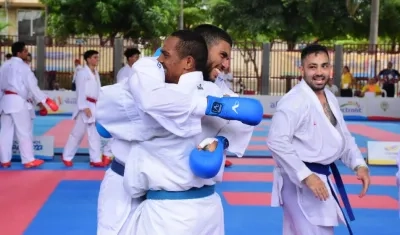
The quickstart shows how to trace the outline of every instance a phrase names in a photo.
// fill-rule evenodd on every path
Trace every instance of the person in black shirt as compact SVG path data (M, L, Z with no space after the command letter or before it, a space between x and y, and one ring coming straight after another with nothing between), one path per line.
M379 75L380 79L384 81L383 85L383 89L386 90L387 94L387 97L394 97L395 93L395 85L393 84L397 83L400 76L400 73L396 70L392 68L394 63L390 62L387 64L387 68L380 71Z

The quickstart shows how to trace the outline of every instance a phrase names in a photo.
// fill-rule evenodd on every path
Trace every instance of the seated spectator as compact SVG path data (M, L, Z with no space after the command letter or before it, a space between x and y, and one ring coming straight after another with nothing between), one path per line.
M336 96L339 96L339 90L337 86L333 83L333 78L330 78L326 87Z
M375 93L375 96L380 96L382 93L382 91L380 87L377 83L377 80L374 78L372 78L368 80L368 84L367 84L362 88L361 93L361 97L365 97L364 96L366 92L371 92Z

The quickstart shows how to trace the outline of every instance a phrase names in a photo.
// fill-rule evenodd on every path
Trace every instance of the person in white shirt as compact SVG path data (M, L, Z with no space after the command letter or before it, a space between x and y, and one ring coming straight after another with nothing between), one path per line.
M76 90L76 85L75 81L76 81L77 72L82 68L81 63L82 62L78 59L75 59L74 63L75 65L74 71L73 75L72 84L71 90L74 91Z
M125 50L124 55L126 57L127 63L125 66L120 69L117 75L117 83L121 83L124 79L130 78L133 74L133 64L138 60L140 55L140 51L138 49L134 48L129 48ZM112 149L113 139L110 139L106 141L106 142L103 149L103 160L106 165L110 164L112 160L113 156Z
M223 30L215 26L207 24L196 26L193 30L203 36L207 44L209 50L208 59L208 68L211 72L205 78L206 81L210 81L215 83L221 90L225 96L232 96L236 97L238 96L233 90L233 77L230 71L230 58L228 53L231 51L232 41L229 35ZM252 133L254 128L250 126L248 126L236 121L231 121L229 126L238 125L234 127L238 133L241 129L243 132L243 137L248 136L244 133ZM224 49L219 48L219 53L212 53L216 48L218 44L221 48L221 44L225 45ZM232 166L232 162L226 159L225 163L225 167L229 167ZM215 63L221 60L221 57L225 58L224 63Z
M75 121L75 124L69 136L63 152L62 159L65 166L69 167L73 166L73 159L86 132L88 135L90 165L94 167L105 167L102 157L101 148L101 139L95 127L95 119L96 105L100 90L101 84L99 74L96 68L98 64L99 54L96 50L89 50L84 53L84 59L86 62L86 66L77 71L76 82L77 107L72 116Z
M123 79L132 77L133 71L132 67L135 62L139 59L141 52L136 48L129 48L125 50L124 55L126 58L127 62L125 66L120 69L117 75L117 83L121 82Z
M130 149L136 145L136 140L143 141L147 139L152 139L151 134L155 132L164 130L155 127L160 124L149 121L148 113L144 116L138 114L141 106L136 106L136 101L142 99L134 99L132 95L140 89L141 96L145 95L148 102L153 105L145 105L146 109L162 109L158 120L162 120L165 125L177 135L192 143L190 137L196 134L200 131L195 124L196 115L176 115L184 110L179 106L186 105L190 100L174 97L175 93L166 93L162 88L154 90L160 94L156 95L146 90L154 88L154 82L149 74L153 74L164 67L157 68L156 64L152 65L156 68L145 66L144 59L140 60L135 68L145 84L135 85L132 80L135 75L122 83L108 87L103 89L104 93L100 98L101 107L96 114L98 121L105 125L106 129L110 131L115 139L113 150L115 157L110 170L107 171L102 183L99 196L98 213L98 234L129 234L129 221L128 216L133 213L138 205L144 199L138 198L132 199L123 187L122 176L131 170L123 170L125 162L137 157L136 152ZM223 92L213 83L202 81L201 73L197 72L189 73L188 69L194 65L193 57L188 57L190 64L186 70L170 65L165 69L169 77L168 81L178 83L178 86L174 84L169 84L165 87L173 86L191 97L197 93L204 95L208 93L223 96ZM208 118L201 119L201 124L204 129L203 134L213 138L217 133L227 137L231 143L229 151L238 155L242 156L251 138L252 131L246 132L238 128L233 121L219 120L216 124L208 123ZM218 37L215 43L209 50L214 51L213 56L209 57L209 68L221 68L229 57L231 45ZM177 62L176 53L172 56L172 51L164 51L164 57L168 58L168 63ZM187 42L181 44L183 48L188 47L190 39L189 35L182 35L176 34ZM204 51L192 49L197 60ZM163 107L153 102L163 103L167 102L169 106ZM199 112L199 107L192 107L191 112ZM220 173L214 180L218 182L222 180ZM120 113L118 120L109 114L115 114ZM169 101L175 100L180 102L174 104ZM144 124L154 126L148 129ZM162 119L166 115L173 115L168 118ZM224 57L220 56L221 51L225 53ZM218 219L218 226L223 226ZM181 72L186 73L180 77ZM163 99L157 99L162 95ZM165 134L157 134L161 137ZM195 137L201 139L201 135ZM127 221L123 229L124 221ZM169 48L175 50L174 46ZM122 119L123 115L128 117ZM171 111L167 112L165 108Z
M33 124L32 119L34 116L34 104L40 104L43 109L45 103L54 111L58 111L58 105L39 89L36 78L28 64L24 62L28 56L28 51L24 42L17 42L12 45L12 58L4 63L0 70L0 87L3 94L0 103L2 109L0 137L0 161L2 167L11 167L12 149L14 133L19 143L19 148L21 156L21 160L25 168L30 168L37 167L43 164L44 160L35 159L33 148Z
M274 176L271 206L283 206L283 235L333 235L335 226L342 222L348 225L349 234L353 234L344 214L341 210L336 194L328 177L331 170L335 180L336 184L350 220L354 220L354 216L342 181L335 162L340 159L346 166L353 170L363 185L360 197L365 196L370 184L369 170L360 151L346 125L336 97L326 89L331 69L328 52L325 46L313 44L304 48L301 53L301 68L303 80L282 97L274 114L267 139L267 144L277 165L274 170Z
M337 86L333 83L333 78L330 78L326 87L329 90L337 97L339 96L339 90Z

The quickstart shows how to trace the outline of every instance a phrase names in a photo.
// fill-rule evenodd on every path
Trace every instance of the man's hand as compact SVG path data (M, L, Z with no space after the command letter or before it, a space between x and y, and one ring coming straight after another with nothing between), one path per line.
M39 102L41 103L38 103L38 107L41 109L46 109L46 108L43 103Z
M216 147L217 149L218 141L214 138L206 138L198 145L197 149L199 150L203 150L211 152L215 151Z
M329 195L329 193L325 184L315 173L312 174L303 180L303 181L314 194L317 199L318 197L321 201L325 201L328 199Z
M357 179L362 181L362 183L363 187L361 192L359 195L360 198L364 197L366 194L368 190L370 183L370 178L369 171L368 167L364 166L360 166L356 168L356 173Z
M90 118L92 117L92 114L90 108L86 108L83 110L85 114L88 118Z

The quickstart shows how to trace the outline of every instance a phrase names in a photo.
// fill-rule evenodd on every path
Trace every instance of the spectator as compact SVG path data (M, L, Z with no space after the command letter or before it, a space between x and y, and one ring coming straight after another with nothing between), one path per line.
M76 90L76 86L75 82L77 71L82 68L81 63L79 59L75 59L74 63L75 65L74 73L73 76L71 90L74 91Z
M386 92L387 93L387 97L394 97L395 91L395 85L393 84L397 83L400 76L399 72L397 70L393 69L393 63L388 61L387 68L381 71L380 70L379 76L382 81L383 79L383 88Z
M361 97L364 97L366 92L371 92L375 93L376 96L380 96L382 93L382 91L380 87L377 83L377 80L374 78L372 78L368 80L368 84L367 84L362 88L361 93Z
M352 90L354 83L355 85L355 80L352 74L351 74L348 66L344 66L343 69L341 79L341 88L340 93L342 97L352 97L353 95L353 90Z
M339 90L337 86L333 83L333 78L330 78L326 87L336 96L339 96Z

